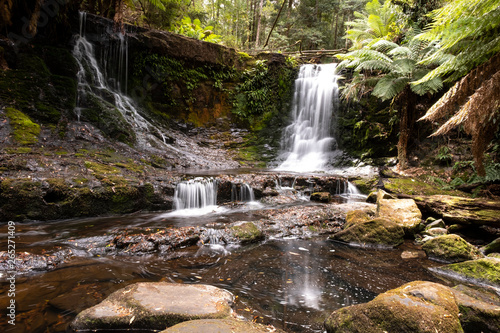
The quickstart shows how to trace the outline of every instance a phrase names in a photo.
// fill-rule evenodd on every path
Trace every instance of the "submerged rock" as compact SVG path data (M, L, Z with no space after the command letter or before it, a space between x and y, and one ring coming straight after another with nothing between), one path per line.
M382 218L376 218L371 220L365 221L361 220L357 222L352 221L347 228L331 236L330 239L346 243L353 246L390 248L395 247L403 243L404 239L404 232L402 227L396 223L390 220Z
M231 319L201 319L199 320L194 320L180 323L161 332L162 333L259 333L270 332L265 328L255 324L243 321Z
M242 244L245 244L259 241L264 239L265 237L262 231L258 229L254 223L250 222L244 222L235 225L231 227L234 236L237 237Z
M379 295L373 300L367 303L342 308L332 313L324 323L327 333L341 332L358 333L385 332L431 333L463 332L459 319L459 309L455 301L454 295L450 288L436 283L419 281L415 281Z
M232 311L231 306L234 296L229 292L219 288L207 285L187 285L162 282L155 283L137 283L116 291L101 303L79 313L70 326L76 331L84 331L104 329L128 329L161 330L187 320L213 318L227 318Z
M480 258L483 256L477 248L459 236L454 234L444 235L427 240L422 246L423 250L425 251L429 258L437 261L448 262L457 262Z

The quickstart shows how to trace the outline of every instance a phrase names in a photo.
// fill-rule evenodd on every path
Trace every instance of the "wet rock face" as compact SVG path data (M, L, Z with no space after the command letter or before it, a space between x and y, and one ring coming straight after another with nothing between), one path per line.
M233 295L227 291L208 285L187 285L158 282L156 283L136 283L113 293L101 303L78 314L71 326L75 331L83 331L105 329L134 329L161 330L187 320L209 318L227 318L232 311L231 306L233 299Z
M247 322L231 319L201 319L199 320L194 320L181 323L162 331L161 333L261 333L270 332L269 330L261 326Z
M428 256L430 258L438 261L447 262L459 262L467 260L477 259L483 256L477 248L459 236L454 234L442 235L431 239L425 242L422 247Z
M434 283L429 282L415 281L389 291L378 296L370 302L343 308L332 313L325 322L325 328L328 333L341 332L358 333L385 332L406 332L410 333L439 332L463 332L459 319L459 309L455 301L454 295L450 288Z

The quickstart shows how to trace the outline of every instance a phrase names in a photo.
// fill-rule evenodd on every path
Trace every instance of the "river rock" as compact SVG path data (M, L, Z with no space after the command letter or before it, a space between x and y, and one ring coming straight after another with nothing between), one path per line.
M210 285L189 285L158 282L154 283L136 283L114 292L101 303L79 313L70 326L77 331L84 331L104 329L129 329L137 328L149 330L161 330L187 320L213 318L211 319L225 318L230 315L233 296L230 292Z
M460 310L460 322L465 332L471 332L494 333L498 332L500 325L500 297L492 293L485 292L481 290L475 289L461 285L452 288L455 295L455 298Z
M254 223L250 222L242 222L238 223L231 227L232 232L234 236L243 244L247 244L249 243L256 242L265 238L263 233Z
M423 233L426 235L433 236L437 236L446 235L448 232L448 230L444 228L438 227L434 228L430 228L428 229Z
M413 333L435 332L446 333L463 332L459 319L459 309L455 301L454 293L447 287L436 283L419 281L414 281L379 295L373 300L367 303L350 306L334 311L327 319L324 325L328 333L340 332L351 333L380 333L384 332Z
M416 203L421 211L430 215L440 216L448 224L465 224L488 225L494 227L500 227L500 202L481 198L467 198L443 195L434 195L430 196L424 196L414 197Z
M500 258L492 257L486 257L479 259L466 261L458 263L449 264L441 267L434 267L429 269L435 274L456 280L471 283L489 288L493 290L500 295Z
M371 220L365 221L361 220L357 222L352 222L343 230L331 236L330 239L346 243L350 245L364 247L371 247L390 248L395 247L403 243L404 231L402 227L393 221L383 218L376 218Z
M446 226L443 220L441 219L435 220L429 223L428 224L429 219L427 219L425 223L426 227L426 229L437 228L446 228Z
M426 253L429 258L438 261L454 263L483 257L480 251L474 246L466 241L461 237L454 234L444 235L427 240L422 246L422 248Z
M263 327L244 321L232 319L201 319L199 320L195 320L183 322L169 328L168 328L160 333L259 333L270 332Z
M311 194L310 199L311 201L315 201L325 203L327 203L331 201L331 194L328 192L316 192Z
M422 215L415 202L413 199L384 199L384 195L380 189L377 201L377 216L392 220L401 226L404 230L406 234L414 234L417 230L421 222Z
M498 238L493 241L480 249L486 255L491 253L500 252L500 238Z

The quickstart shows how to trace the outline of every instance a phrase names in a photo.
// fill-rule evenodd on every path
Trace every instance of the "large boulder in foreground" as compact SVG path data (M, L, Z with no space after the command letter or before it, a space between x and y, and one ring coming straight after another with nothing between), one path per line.
M75 331L84 331L104 329L128 329L161 330L187 320L213 318L227 318L232 311L231 306L234 296L229 292L219 288L207 285L189 285L160 282L155 283L137 283L126 287L115 292L99 304L83 311L76 317L71 326Z
M461 236L453 234L443 235L427 240L422 246L422 248L426 253L429 258L438 261L452 263L482 258L483 256L478 248L464 240Z
M270 331L259 325L244 321L232 319L202 319L198 320L194 320L180 323L161 332L162 333L267 333Z
M336 241L342 242L354 246L384 248L392 248L404 243L404 230L400 225L390 220L382 218L375 218L370 220L366 220L366 217L362 217L358 220L350 219L345 229L331 236L330 239Z
M392 333L433 333L438 332L442 333L463 332L459 318L459 308L455 301L454 294L450 288L436 283L419 281L415 281L381 294L371 301L367 303L350 306L334 311L324 323L327 333L336 333L340 332L351 333L381 333L385 332Z

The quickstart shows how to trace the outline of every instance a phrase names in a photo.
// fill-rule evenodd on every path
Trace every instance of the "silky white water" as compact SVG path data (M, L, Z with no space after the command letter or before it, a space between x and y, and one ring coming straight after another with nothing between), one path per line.
M326 169L329 156L335 145L335 140L331 135L331 121L335 111L338 98L337 76L335 72L336 64L313 65L309 64L301 66L298 77L295 82L295 89L291 112L292 124L286 127L283 133L281 145L281 157L284 161L280 164L276 170L285 171L305 172L322 171Z

